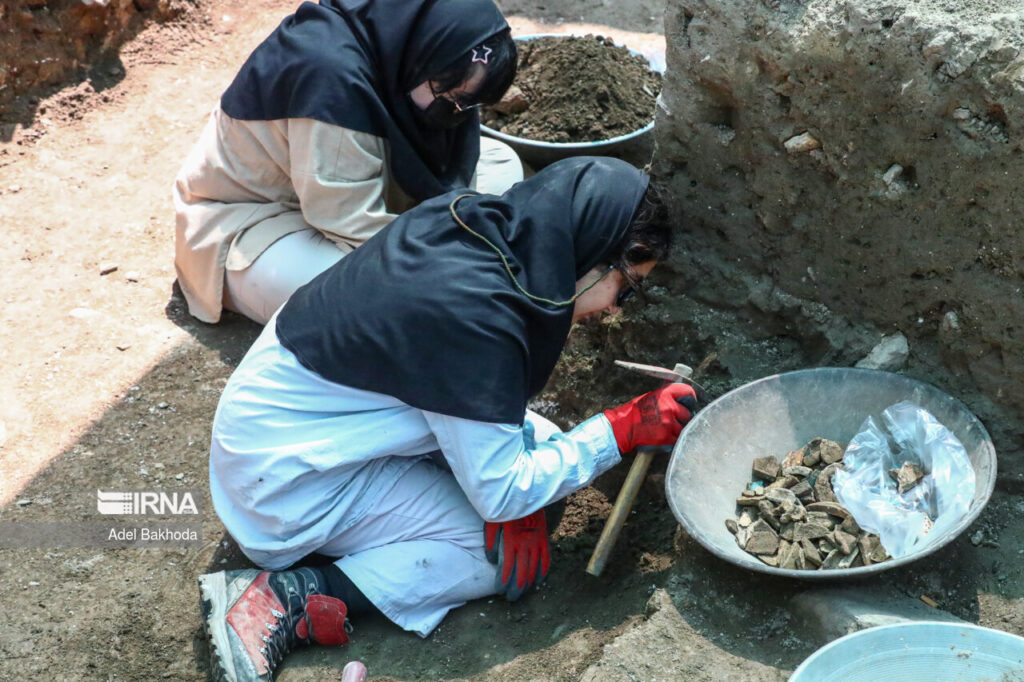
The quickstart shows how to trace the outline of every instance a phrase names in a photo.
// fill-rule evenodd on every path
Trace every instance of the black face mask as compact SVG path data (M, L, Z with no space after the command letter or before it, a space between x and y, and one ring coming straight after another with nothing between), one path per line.
M449 100L442 97L436 97L426 109L422 109L414 103L412 108L417 118L426 125L433 128L448 129L454 129L471 117L473 111L456 111L453 103Z

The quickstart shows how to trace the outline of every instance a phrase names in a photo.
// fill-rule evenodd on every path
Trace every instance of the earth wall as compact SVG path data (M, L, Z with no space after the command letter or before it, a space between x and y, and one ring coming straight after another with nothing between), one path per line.
M779 346L780 339L808 364L855 364L885 335L901 333L909 340L910 358L903 371L939 386L965 402L988 426L1000 455L1001 484L1024 483L1024 305L1024 194L1017 188L1024 176L1024 3L986 0L713 0L668 0L666 14L667 74L656 117L655 173L666 183L680 238L671 263L673 287L692 301L708 305ZM672 317L664 302L661 315Z

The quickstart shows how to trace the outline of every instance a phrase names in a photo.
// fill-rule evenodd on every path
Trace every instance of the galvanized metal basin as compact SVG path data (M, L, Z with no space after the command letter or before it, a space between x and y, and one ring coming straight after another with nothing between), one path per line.
M816 368L770 376L740 387L715 400L696 414L675 443L666 478L666 493L672 511L687 533L716 556L750 570L806 580L830 580L868 576L921 559L949 543L975 520L991 496L996 476L996 453L985 427L961 402L928 384L893 373L855 368ZM781 456L819 436L846 443L858 432L865 418L903 400L910 400L924 407L957 436L966 449L977 478L974 499L964 519L912 554L869 566L828 570L798 570L770 567L742 550L723 522L735 516L735 499L750 481L753 459L770 454Z

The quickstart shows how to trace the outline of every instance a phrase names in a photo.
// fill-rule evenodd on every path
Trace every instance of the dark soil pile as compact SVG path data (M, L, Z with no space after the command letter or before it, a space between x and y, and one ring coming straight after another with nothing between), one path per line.
M653 119L655 100L661 88L661 75L651 70L646 60L600 36L573 37L572 36L540 38L519 43L519 67L514 86L500 103L484 112L483 121L486 126L504 133L536 140L565 143L603 140L632 132L647 125Z

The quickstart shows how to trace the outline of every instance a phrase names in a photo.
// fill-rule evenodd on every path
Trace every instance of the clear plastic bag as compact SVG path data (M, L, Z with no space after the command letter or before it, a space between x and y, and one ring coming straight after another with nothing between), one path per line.
M909 401L904 401L888 407L882 414L888 433L869 416L847 447L843 460L844 468L836 471L832 483L837 498L863 529L878 535L884 547L893 558L905 556L924 546L933 538L939 537L967 514L975 493L975 474L965 448L956 436L925 409ZM919 466L925 474L918 484L901 494L889 471L900 468L906 462Z

